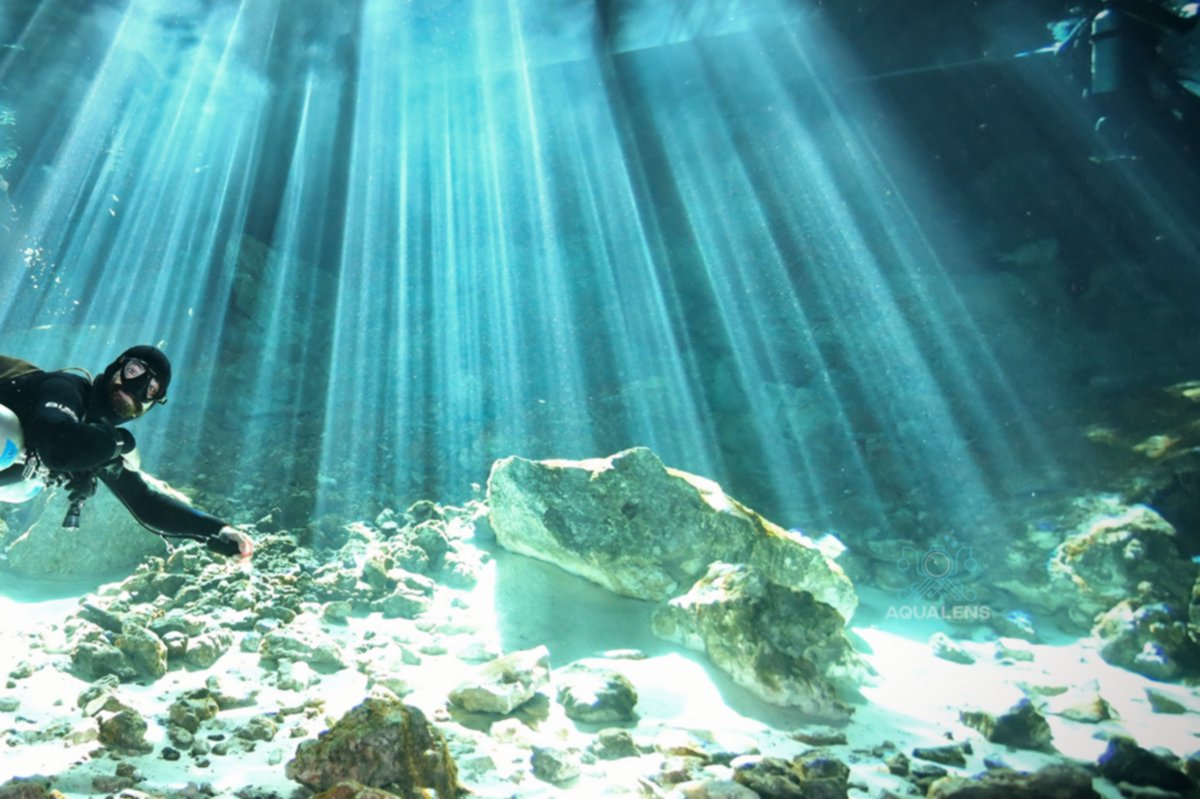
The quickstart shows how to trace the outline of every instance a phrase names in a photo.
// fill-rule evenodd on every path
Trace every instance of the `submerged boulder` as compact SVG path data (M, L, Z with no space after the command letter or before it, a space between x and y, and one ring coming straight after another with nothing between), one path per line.
M148 556L165 553L166 546L161 538L146 531L110 492L102 490L87 502L81 514L79 530L63 530L62 523L67 502L51 501L39 519L5 548L6 568L19 575L32 578L66 580L88 577L107 577L131 570Z
M604 459L531 461L513 456L495 463L488 481L490 523L500 544L509 550L546 561L625 596L670 603L655 612L653 633L703 652L738 682L766 701L841 720L849 713L837 697L840 688L854 687L867 672L842 632L857 606L857 595L842 569L802 534L784 530L731 498L710 480L666 467L649 448L633 448Z
M494 463L488 482L489 521L499 543L507 549L552 563L625 596L660 601L685 593L713 562L754 563L768 578L791 589L805 591L834 608L847 621L858 605L853 586L840 568L800 534L787 532L729 497L711 480L667 467L647 448L632 448L609 457L578 461L560 460L533 461L513 456Z
M286 765L286 777L316 791L325 791L347 781L387 791L405 799L427 796L430 788L440 797L458 796L456 767L441 733L429 722L418 708L393 700L368 698L315 739L300 743L295 758Z
M1090 628L1095 618L1126 599L1140 597L1142 602L1164 601L1186 609L1198 568L1180 553L1175 529L1155 511L1143 505L1113 505L1096 512L1054 550L1048 565L1050 580L1048 595L1081 627Z
M653 617L654 634L706 653L712 662L730 674L736 682L771 704L796 708L810 715L842 720L850 713L838 698L838 685L850 690L868 671L843 634L844 620L833 608L815 600L810 593L788 589L767 580L754 566L714 563L689 592L660 608Z
M1127 600L1120 603L1099 617L1093 633L1101 643L1100 654L1106 662L1157 680L1171 680L1194 675L1200 668L1200 648L1190 635L1186 610L1166 603L1152 603L1139 606L1136 602Z
M1109 741L1108 747L1098 760L1097 766L1100 775L1114 782L1138 786L1146 786L1168 792L1172 795L1194 796L1197 791L1189 778L1179 766L1160 755L1139 746L1132 739L1117 737Z

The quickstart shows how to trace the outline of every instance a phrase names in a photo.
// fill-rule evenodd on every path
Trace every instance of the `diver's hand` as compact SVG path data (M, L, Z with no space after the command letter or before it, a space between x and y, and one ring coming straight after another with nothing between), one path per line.
M115 428L114 433L116 445L117 443L118 454L123 455L130 453L136 448L136 442L134 436L128 431L122 428Z
M97 483L96 475L92 473L76 473L71 475L65 486L68 491L68 497L70 502L84 502L95 494Z
M232 526L227 525L220 530L216 537L221 543L221 550L229 549L229 554L235 554L234 548L236 545L236 553L243 559L251 557L254 551L253 541L247 533Z

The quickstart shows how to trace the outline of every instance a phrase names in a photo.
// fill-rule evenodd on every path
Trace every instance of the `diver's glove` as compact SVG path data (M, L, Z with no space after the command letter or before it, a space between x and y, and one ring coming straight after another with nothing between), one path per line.
M133 435L128 431L123 428L115 428L114 432L115 441L120 455L131 453L136 447L136 442Z
M97 479L95 473L74 473L69 476L64 486L68 492L68 500L73 503L85 501L94 495L97 487Z
M249 535L234 527L226 525L216 535L209 538L205 541L206 547L210 550L226 556L240 556L248 559L253 553L254 549L253 542Z

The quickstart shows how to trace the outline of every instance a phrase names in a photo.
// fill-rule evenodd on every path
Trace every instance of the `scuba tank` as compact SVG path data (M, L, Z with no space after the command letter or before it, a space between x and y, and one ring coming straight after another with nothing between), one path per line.
M13 465L24 451L24 445L23 432L18 418L14 412L5 406L0 405L0 472Z
M0 485L0 501L14 503L24 502L32 498L45 487L42 479L28 478L14 467L23 457L25 453L24 438L19 419L11 409L0 405L0 471L13 470L18 473L18 479L7 481Z

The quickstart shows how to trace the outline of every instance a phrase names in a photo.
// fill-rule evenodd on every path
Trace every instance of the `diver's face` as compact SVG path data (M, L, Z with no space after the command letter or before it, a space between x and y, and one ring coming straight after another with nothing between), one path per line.
M110 380L109 401L114 412L120 419L133 419L142 415L157 402L165 402L165 389L156 372L145 362L136 358L128 358L121 363L120 367Z
M121 378L120 371L109 381L109 403L115 415L122 420L136 419L145 413L145 408L128 390Z

